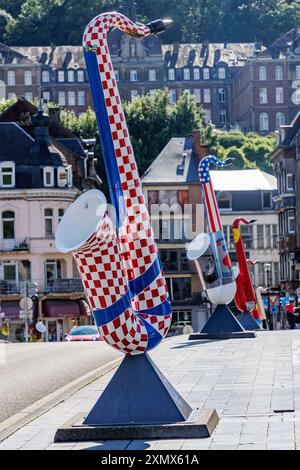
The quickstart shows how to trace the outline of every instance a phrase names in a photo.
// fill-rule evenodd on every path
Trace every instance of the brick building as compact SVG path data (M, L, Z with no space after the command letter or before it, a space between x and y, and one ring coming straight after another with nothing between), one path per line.
M131 100L134 96L150 93L157 89L168 88L171 102L175 103L181 94L185 92L193 94L197 103L205 108L206 119L222 129L238 128L245 132L254 131L262 134L275 131L283 124L290 122L299 110L300 96L297 90L300 85L300 28L294 28L271 44L268 48L256 43L215 43L179 44L165 45L157 35L146 38L142 41L123 34L116 28L109 35L109 46L122 100ZM85 111L92 103L82 46L9 47L0 45L2 51L2 63L0 63L0 96L5 97L26 94L26 98L42 95L43 99L53 101L78 113ZM125 1L124 11L131 19L136 19L135 9L132 1ZM29 70L33 77L30 83Z
M267 48L257 48L254 57L249 57L244 67L236 74L232 84L233 90L233 103L234 109L233 113L236 124L245 132L254 130L260 133L267 133L277 130L282 125L291 122L299 110L300 98L298 91L300 84L300 28L295 28L276 40Z

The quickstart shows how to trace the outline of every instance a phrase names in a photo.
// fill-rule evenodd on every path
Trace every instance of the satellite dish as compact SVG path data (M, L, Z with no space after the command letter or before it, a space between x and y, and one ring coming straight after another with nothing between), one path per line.
M46 331L46 327L44 323L40 321L36 323L35 328L39 333L45 333Z

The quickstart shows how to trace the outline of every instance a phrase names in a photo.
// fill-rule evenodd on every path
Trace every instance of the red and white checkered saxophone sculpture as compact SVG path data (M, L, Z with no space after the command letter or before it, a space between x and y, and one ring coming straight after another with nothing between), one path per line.
M62 251L72 251L79 269L93 314L100 333L107 343L125 353L134 354L142 353L156 346L167 333L171 322L171 307L167 288L152 231L134 155L107 44L107 36L110 29L116 27L130 35L142 38L164 30L167 23L159 19L147 25L135 24L119 12L101 14L92 20L86 28L83 39L85 57L110 190L111 200L115 210L117 226L115 230L106 212L106 208L102 193L93 190L83 194L69 209L62 220L56 236L58 248ZM80 242L73 234L78 226ZM70 242L66 244L66 239L71 231Z

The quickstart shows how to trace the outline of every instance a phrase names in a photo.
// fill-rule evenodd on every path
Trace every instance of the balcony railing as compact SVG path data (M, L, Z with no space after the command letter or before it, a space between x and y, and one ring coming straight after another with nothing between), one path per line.
M27 238L23 239L18 239L20 240L15 239L11 239L1 240L0 243L0 252L12 252L29 251L29 242Z
M80 279L55 279L53 280L36 280L34 281L37 285L38 292L50 294L84 293L83 285ZM0 297L4 295L17 295L22 293L22 286L24 288L24 282L11 280L0 280Z

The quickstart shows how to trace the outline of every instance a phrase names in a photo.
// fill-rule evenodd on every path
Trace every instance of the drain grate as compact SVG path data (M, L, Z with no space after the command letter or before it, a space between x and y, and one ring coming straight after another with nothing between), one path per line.
M281 409L277 410L273 410L274 413L294 413L295 410L293 409Z

